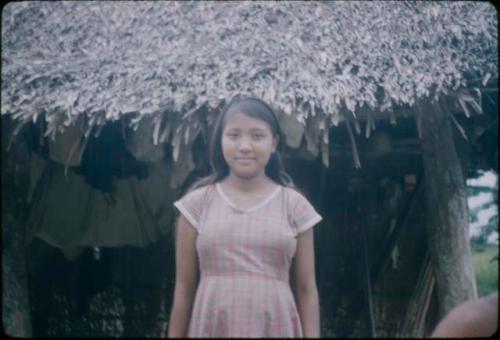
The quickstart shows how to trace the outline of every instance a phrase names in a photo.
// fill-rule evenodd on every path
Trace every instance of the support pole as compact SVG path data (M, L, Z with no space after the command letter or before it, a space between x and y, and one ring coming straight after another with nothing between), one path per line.
M439 102L430 103L426 102L416 107L421 111L422 123L421 129L422 135L422 153L425 176L424 181L428 216L426 225L428 238L429 249L436 280L437 291L440 303L439 314L441 318L448 313L451 309L464 301L477 298L477 292L471 253L469 235L469 224L465 177L456 151L449 119Z

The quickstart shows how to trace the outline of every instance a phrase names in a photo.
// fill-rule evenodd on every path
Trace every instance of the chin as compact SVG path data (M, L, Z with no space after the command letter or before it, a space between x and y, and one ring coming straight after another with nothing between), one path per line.
M259 176L259 172L253 171L246 171L236 170L232 170L233 174L238 177L244 179L252 179Z
M258 175L257 173L236 172L234 172L235 175L240 178L245 179L252 179L259 176Z

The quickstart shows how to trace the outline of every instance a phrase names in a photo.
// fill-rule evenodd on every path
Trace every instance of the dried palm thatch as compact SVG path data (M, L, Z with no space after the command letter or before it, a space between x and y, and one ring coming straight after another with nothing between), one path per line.
M366 137L378 119L390 119L394 124L398 110L410 108L424 98L432 99L452 94L468 116L471 108L480 112L480 88L498 77L497 32L496 9L486 2L399 2L385 1L363 2L340 1L322 2L64 2L21 2L7 4L2 15L2 112L19 121L19 127L42 116L46 122L45 135L54 138L57 132L83 119L82 138L98 133L106 122L126 118L129 125L136 130L142 123L154 144L171 143L176 161L183 154L180 149L190 145L199 133L205 133L215 111L226 100L238 93L254 94L269 102L282 113L289 146L298 147L303 136L312 155L321 153L324 163L328 166L328 130L341 122L353 120L357 133L361 132L359 120L367 120Z

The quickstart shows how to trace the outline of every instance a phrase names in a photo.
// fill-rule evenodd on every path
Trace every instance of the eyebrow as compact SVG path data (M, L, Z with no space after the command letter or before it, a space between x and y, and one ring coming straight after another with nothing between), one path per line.
M266 130L261 128L254 128L249 131L253 132L266 132ZM242 130L239 128L234 127L232 128L228 128L227 131L238 131L238 132Z

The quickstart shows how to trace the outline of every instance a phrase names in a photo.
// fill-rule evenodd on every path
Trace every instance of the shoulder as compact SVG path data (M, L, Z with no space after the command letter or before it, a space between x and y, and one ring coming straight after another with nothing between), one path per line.
M287 214L290 225L294 227L295 232L293 233L296 235L300 234L317 224L322 218L316 211L312 205L307 199L304 194L293 188L284 188Z
M189 197L193 199L198 198L198 199L203 197L208 194L214 189L215 185L213 184L208 184L191 190L185 193L184 197Z
M487 336L494 333L498 314L498 295L493 294L487 297L474 300L468 301L456 307L449 312L437 326L432 335L433 337L454 336Z
M188 192L178 200L174 202L174 206L183 214L194 227L198 230L203 217L204 211L206 211L207 205L211 202L210 197L211 185L207 185L199 188L194 189Z
M186 193L177 201L181 205L187 205L199 210L202 209L205 204L210 201L210 197L211 197L214 190L214 184L208 184L195 189L190 190Z
M455 317L463 317L467 315L474 316L472 317L482 316L497 310L498 302L498 296L496 292L488 296L466 302L454 308L452 311Z
M461 316L465 318L466 315L470 315L468 321L475 324L481 324L485 329L487 325L482 323L487 322L488 318L494 317L495 321L497 319L498 311L498 295L495 291L495 293L489 295L470 302L471 303L466 303L459 307L457 309Z
M300 192L297 189L290 187L283 186L283 191L288 204L294 206L302 202L307 202L307 198Z

